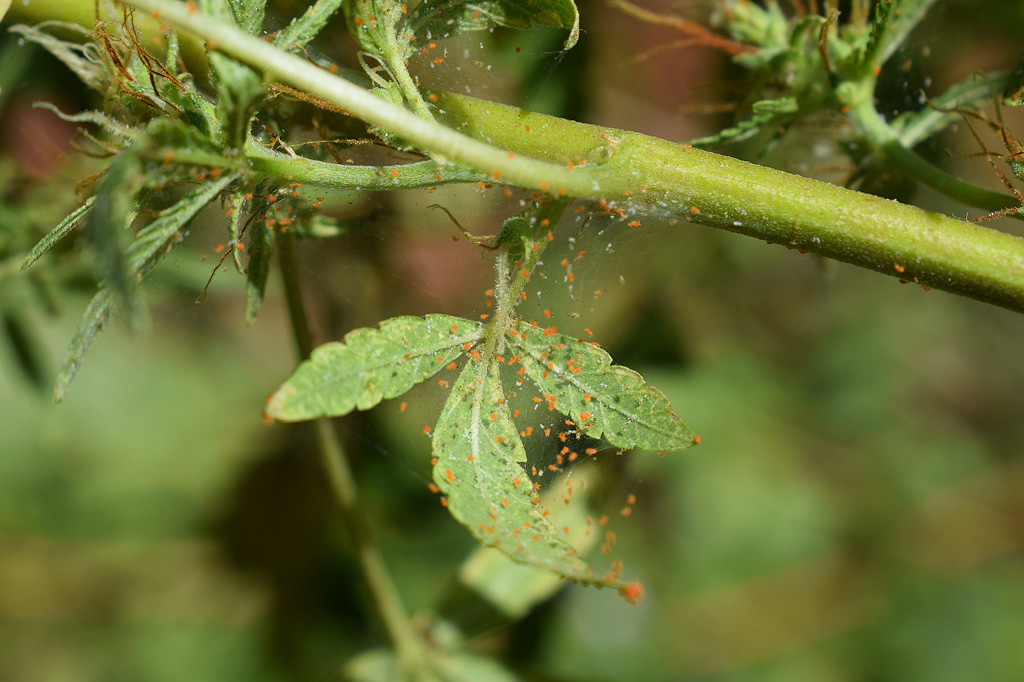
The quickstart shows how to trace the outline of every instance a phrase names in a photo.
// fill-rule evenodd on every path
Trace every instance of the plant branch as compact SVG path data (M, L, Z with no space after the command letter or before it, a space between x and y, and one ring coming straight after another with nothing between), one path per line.
M409 669L421 669L420 663L426 656L425 647L411 626L387 566L374 540L372 531L361 504L355 479L345 452L329 419L321 418L314 421L317 442L342 519L353 545L363 576L385 629L400 658ZM288 312L297 349L301 360L308 359L313 349L312 337L304 308L298 264L294 248L294 236L281 230L279 237L279 261L285 289Z
M595 160L603 173L620 176L630 192L625 210L648 211L713 226L850 263L905 280L963 295L1024 313L1024 240L1015 236L881 198L635 133L578 123L465 96L448 94L440 98L441 108L447 112L443 120L491 143L552 160Z
M610 189L600 187L590 173L583 169L572 169L521 156L478 140L419 116L313 64L242 31L195 10L193 6L167 0L122 0L124 4L159 15L160 20L205 39L208 46L235 58L264 73L267 80L281 83L311 93L346 110L352 115L395 134L421 148L524 187L573 196L592 195Z
M874 86L873 81L859 88L849 87L844 89L842 99L849 107L849 115L857 124L870 144L892 165L905 170L914 178L951 198L972 206L995 212L1017 205L1013 197L988 190L964 181L930 164L902 143L898 132L889 125L874 107L873 98Z
M997 231L864 194L635 133L582 124L462 96L439 97L437 114L449 127L422 118L312 64L277 49L252 36L186 8L181 3L155 0L125 0L126 4L160 13L161 19L207 39L209 45L262 70L268 78L314 94L429 151L481 170L504 182L566 196L627 202L626 209L639 214L648 212L709 225L840 260L923 285L943 289L1024 313L1024 240Z

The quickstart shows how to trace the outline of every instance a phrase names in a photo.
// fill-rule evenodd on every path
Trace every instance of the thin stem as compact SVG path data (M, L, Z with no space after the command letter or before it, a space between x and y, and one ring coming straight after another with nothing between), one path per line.
M245 33L169 0L125 0L126 4L160 13L161 19L205 38L210 46L262 70L268 78L311 93L430 152L483 171L501 181L554 194L619 202L639 217L647 210L668 218L698 222L847 262L929 287L939 288L1024 313L1024 239L879 198L635 133L587 125L466 97L438 97L437 118L452 127L430 121ZM931 0L908 0L908 7L924 7ZM989 211L995 207L995 197L981 204Z
M514 311L520 302L522 294L548 243L546 233L557 225L570 201L564 200L548 200L532 211L525 233L520 229L512 230L512 235L505 234L505 228L499 238L500 244L496 260L496 279L495 296L497 307L487 332L483 356L488 362L496 348L499 354L504 352L504 337L511 324Z
M850 115L858 124L865 136L890 164L904 169L914 178L945 195L969 205L978 207L990 212L994 212L1017 205L1012 197L985 189L964 181L930 164L904 145L896 133L878 113L869 97L862 97L851 107Z
M210 47L235 58L263 72L268 81L279 82L316 95L344 109L354 116L398 135L412 144L448 159L501 177L503 181L529 188L574 196L595 195L607 190L599 185L588 169L574 169L529 158L506 151L417 115L315 65L223 22L195 10L194 6L168 0L123 0L124 4L159 15L160 20L205 39Z
M367 586L384 627L401 660L410 669L424 669L420 663L425 657L425 648L413 629L387 566L375 542L371 528L363 510L356 481L343 448L329 419L322 418L315 420L317 442L342 519L351 540ZM305 311L293 234L279 231L279 260L285 289L288 312L296 345L302 360L308 358L312 351L312 338Z

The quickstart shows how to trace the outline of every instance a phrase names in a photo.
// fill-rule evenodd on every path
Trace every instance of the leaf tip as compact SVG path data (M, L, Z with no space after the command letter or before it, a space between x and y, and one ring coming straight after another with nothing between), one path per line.
M286 404L289 398L296 393L295 388L286 383L274 393L267 396L264 409L262 415L262 421L266 424L271 424L276 420L288 421L289 416Z

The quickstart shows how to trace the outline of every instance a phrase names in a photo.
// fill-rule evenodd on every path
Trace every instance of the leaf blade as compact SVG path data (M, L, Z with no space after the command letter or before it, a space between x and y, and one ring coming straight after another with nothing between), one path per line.
M350 331L341 342L330 342L315 349L310 359L303 362L268 401L265 411L268 416L284 421L298 421L327 416L340 416L356 409L369 409L384 399L396 397L451 363L482 337L483 325L466 319L439 314L432 314L422 318L407 316L392 318L381 322L379 329L363 328Z
M54 402L58 403L64 400L71 384L76 377L85 358L99 334L107 327L116 312L116 308L111 293L106 289L100 289L88 305L77 328L57 374L54 389Z
M88 216L96 199L96 196L90 196L83 204L73 211L63 220L40 240L32 249L21 265L21 271L25 270L31 266L57 243L73 230L84 217Z
M515 561L547 569L564 575L593 580L594 576L585 563L575 556L573 548L559 538L535 504L530 478L519 463L526 460L526 453L515 427L502 391L496 363L471 360L463 370L442 410L433 438L434 481L447 497L446 504L451 514L485 545L497 547Z
M696 444L696 436L674 412L667 398L660 390L647 384L639 374L628 368L611 364L612 360L607 352L590 343L521 322L508 334L507 341L521 354L519 359L526 374L545 394L549 407L569 417L582 432L592 437L603 437L612 444L624 448L637 448L652 451L681 450Z
M345 0L318 0L315 4L309 7L303 15L294 19L287 28L280 32L274 40L274 45L289 50L303 48L319 33Z
M498 26L516 29L526 29L538 25L568 29L570 33L563 46L564 50L571 49L579 39L579 14L574 0L442 0L442 2L421 2L412 13L410 24L419 44L438 39L446 38L465 31L484 30Z
M577 551L552 524L542 510L531 478L520 464L526 460L526 454L501 386L497 361L470 360L453 388L438 420L433 438L434 482L446 496L445 503L451 514L486 546L495 547L516 562L556 573L574 581L624 589L616 570L600 576L579 556Z
M228 0L229 7L237 24L244 30L254 35L258 35L262 28L265 11L266 0Z
M229 174L216 181L205 184L187 194L177 203L165 211L137 234L134 242L129 246L124 256L134 289L143 275L150 270L178 237L179 231L211 200L229 184L237 178L240 174ZM107 326L118 310L116 299L109 288L104 285L97 293L87 307L73 337L57 375L54 391L54 402L61 402L65 397L95 339Z
M253 227L253 233L250 241L248 270L246 284L245 317L246 324L251 325L255 322L262 306L273 254L275 246L275 231L262 221L255 221ZM238 253L238 248L233 248L234 255Z

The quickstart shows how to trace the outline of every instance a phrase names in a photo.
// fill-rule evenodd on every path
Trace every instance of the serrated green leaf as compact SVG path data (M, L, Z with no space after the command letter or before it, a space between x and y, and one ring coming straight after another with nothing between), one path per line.
M342 4L344 0L317 0L317 2L308 8L304 14L294 19L285 30L281 31L274 40L274 45L286 49L299 49L307 45L322 29Z
M248 266L246 289L245 318L247 325L254 323L261 308L275 245L275 234L273 229L267 226L264 221L254 221L252 231L249 248L250 256ZM239 249L232 249L236 254Z
M516 29L525 29L540 25L570 30L562 49L571 49L579 39L579 14L574 0L424 0L413 11L409 23L416 37L416 44L423 44L430 41L449 37L462 32L487 29L498 26Z
M215 181L209 182L190 192L174 205L164 211L154 220L137 234L134 241L123 254L133 289L141 279L181 236L181 232L197 213L221 191L237 178L239 174L229 174ZM55 403L63 400L84 359L99 333L103 331L118 310L115 299L109 288L103 287L94 297L88 306L76 331L57 376L54 392Z
M362 328L348 333L342 342L330 342L315 349L310 359L303 362L267 403L266 415L285 421L300 421L326 416L340 416L357 409L369 409L384 399L396 397L451 363L481 339L484 327L477 322L441 314L432 314L422 318L407 316L392 318L381 322L380 329Z
M94 195L86 200L84 204L73 211L34 246L22 264L21 269L23 271L35 263L45 253L74 229L81 220L88 215L96 199Z
M62 40L41 30L42 26L54 30L85 36L89 34L89 29L73 23L57 21L48 21L36 26L17 24L9 27L9 31L21 34L27 40L39 44L67 66L84 83L88 86L104 92L110 79L96 44Z
M579 557L577 552L543 514L530 477L520 464L526 460L526 453L510 412L499 378L498 363L472 359L463 370L443 408L433 436L434 481L446 496L446 504L451 514L485 545L495 547L515 561L554 572L576 581L621 587L615 575L600 577Z
M266 0L228 0L229 7L236 22L241 28L251 34L258 35L262 28L265 10Z
M240 250L236 246L241 236L240 229L242 217L245 213L246 195L244 192L236 192L229 197L229 217L228 228L229 238L228 245L231 250L236 270L239 274L245 274L245 270L242 263Z
M603 437L611 444L623 448L637 448L652 451L680 450L695 445L695 436L674 412L666 396L658 389L645 383L641 375L628 368L611 364L611 358L605 351L590 343L521 322L508 334L507 342L516 349L526 374L544 393L549 406L570 418L581 432L594 438Z
M991 98L994 92L1008 84L1007 74L996 72L981 73L977 72L971 74L962 81L951 86L939 96L929 99L928 106L916 111L905 112L888 122L889 126L897 136L904 147L911 149L963 118L962 109L980 101Z
M230 173L208 182L189 192L176 203L163 211L156 218L137 233L135 240L127 250L127 261L132 279L135 283L149 268L177 242L188 223L211 201L240 176L240 173Z
M751 115L733 126L724 129L713 135L692 140L688 143L694 146L705 147L715 147L743 142L757 135L767 128L783 126L792 116L798 113L799 106L796 98L791 96L773 100L764 100L754 103Z
M108 290L102 288L91 300L73 337L58 373L54 389L54 402L61 402L66 396L70 385L77 375L83 361L98 335L107 327L116 311L112 296Z
M907 36L920 21L936 0L880 0L875 3L871 29L859 57L860 67L864 73L870 73L884 64L888 59L904 42Z
M515 562L506 555L491 547L478 547L460 566L459 579L507 617L514 620L520 620L537 604L549 598L565 584L559 575ZM549 484L539 495L543 507L552 513L547 517L558 528L570 528L568 541L583 554L598 542L598 535L587 521L590 511L587 492L596 482L598 467L594 461L580 463L568 471L559 472L557 481ZM570 504L565 494L566 488L570 484L575 490Z

